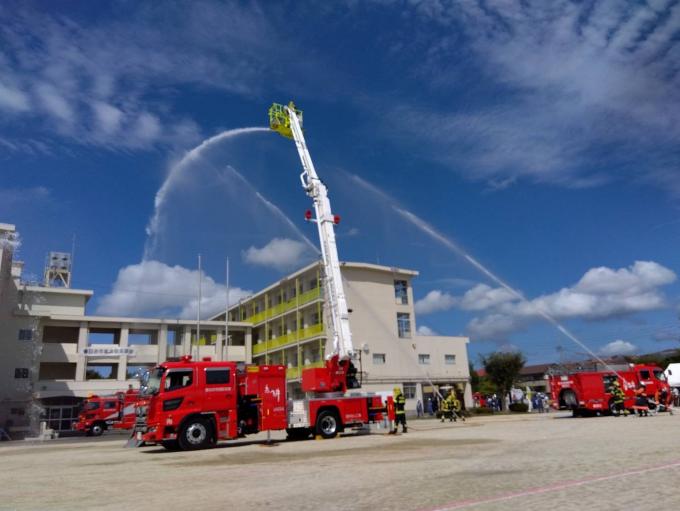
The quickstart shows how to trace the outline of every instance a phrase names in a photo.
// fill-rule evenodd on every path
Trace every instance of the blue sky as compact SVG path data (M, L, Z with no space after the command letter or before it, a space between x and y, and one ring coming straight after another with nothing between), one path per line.
M495 349L520 348L532 363L557 359L559 345L573 359L583 351L541 318L541 312L552 315L599 354L645 352L674 347L678 344L680 221L680 6L677 2L383 1L368 2L95 2L8 2L0 14L0 221L17 224L24 241L21 252L29 273L40 274L47 250L70 250L73 233L77 238L74 285L95 290L90 313L138 315L195 315L196 258L201 252L206 273L204 310L218 310L224 302L225 256L231 260L232 301L267 284L316 257L303 236L316 243L314 227L301 221L309 201L298 185L299 164L293 143L266 131L233 134L192 153L187 152L224 130L266 126L268 105L293 99L304 110L307 141L320 174L329 187L333 206L343 219L338 229L340 258L416 269L417 327L424 333L471 335L471 359ZM394 207L410 212L526 296L523 303ZM167 177L160 208L154 212L154 200Z

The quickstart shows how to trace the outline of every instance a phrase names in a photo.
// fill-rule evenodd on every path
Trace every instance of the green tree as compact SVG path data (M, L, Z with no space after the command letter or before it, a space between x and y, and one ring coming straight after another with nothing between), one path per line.
M498 392L502 398L509 393L522 368L527 361L521 352L495 352L488 355L480 357L488 378L495 386ZM504 399L501 399L505 406Z
M497 392L496 386L490 381L488 377L484 376L485 377L480 377L479 385L477 391L481 393L482 395L487 396Z

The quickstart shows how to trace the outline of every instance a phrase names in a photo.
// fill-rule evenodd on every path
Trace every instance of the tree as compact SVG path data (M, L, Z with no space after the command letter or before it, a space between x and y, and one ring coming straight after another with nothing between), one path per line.
M472 363L469 363L470 383L472 391L475 392L479 391L480 378L478 374L475 370Z
M521 352L495 352L488 355L480 357L488 378L495 386L502 398L509 393L522 368L527 361Z

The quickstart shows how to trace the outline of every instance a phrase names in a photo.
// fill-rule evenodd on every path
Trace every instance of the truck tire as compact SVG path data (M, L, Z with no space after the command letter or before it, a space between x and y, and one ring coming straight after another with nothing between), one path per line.
M336 437L339 429L339 420L335 412L330 410L324 410L317 416L316 425L316 433L326 439L328 439Z
M608 408L611 415L614 416L618 415L620 412L616 409L616 405L613 398L609 400L608 407Z
M287 440L293 441L304 440L308 439L312 432L310 428L286 428L287 436Z
M177 440L166 440L161 442L161 444L166 450L173 451L179 450L179 445Z
M198 417L191 418L184 423L180 429L178 440L179 447L183 450L193 450L204 449L210 446L214 443L213 436L213 428L209 421L203 418Z
M89 434L96 437L101 436L106 429L106 425L101 422L97 422L92 425L92 426L89 431Z

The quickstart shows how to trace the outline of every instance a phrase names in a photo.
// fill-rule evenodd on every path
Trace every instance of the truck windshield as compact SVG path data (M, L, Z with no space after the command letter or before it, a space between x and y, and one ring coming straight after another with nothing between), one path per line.
M160 389L161 379L165 369L161 367L157 367L146 372L142 377L140 383L140 394L145 395L150 395L158 393L159 389Z
M657 380L662 381L666 381L666 377L663 371L659 370L654 370L654 375Z
M84 405L84 410L88 411L95 410L99 408L99 402L95 401L87 401Z

